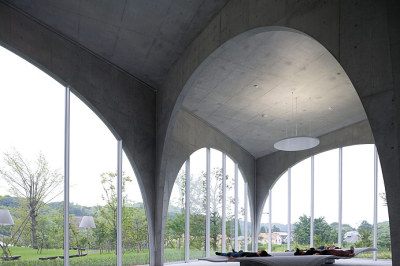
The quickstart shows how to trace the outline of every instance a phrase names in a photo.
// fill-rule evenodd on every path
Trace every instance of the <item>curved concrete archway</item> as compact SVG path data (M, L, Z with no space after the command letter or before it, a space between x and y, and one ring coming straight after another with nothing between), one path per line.
M158 110L158 142L157 153L162 159L165 143L169 138L178 112L176 106L180 107L182 89L200 64L213 52L225 42L244 32L263 26L279 26L293 28L307 34L315 39L333 55L341 65L351 80L366 112L382 162L382 168L387 193L391 225L392 247L400 246L400 232L395 225L400 223L399 208L400 199L396 195L395 190L400 189L400 184L398 128L398 110L396 106L399 100L395 93L392 76L393 72L392 64L398 56L389 52L396 47L390 40L399 34L392 31L388 32L385 27L396 27L395 16L389 7L394 7L394 3L384 2L357 2L335 1L325 2L319 1L307 2L299 2L294 5L284 3L251 1L243 2L233 0L229 2L214 18L198 37L192 43L178 62L173 67L164 83L164 90L158 93L157 98L161 106ZM400 260L395 256L400 253L393 252L393 261ZM366 17L372 18L367 22Z
M162 210L162 217L166 218L159 221L155 235L156 241L160 241L160 243L164 243L165 227L169 201L175 180L182 165L195 151L205 147L210 148L214 148L227 154L239 165L243 177L248 183L249 189L254 190L254 181L255 161L253 157L241 147L217 130L209 126L207 123L183 109L181 109L178 114L171 138L169 140L165 150L166 156L161 165L161 174L164 178L164 185L158 188L157 195L162 194L163 201L159 202L158 209ZM254 217L254 207L250 199L250 207L251 217Z

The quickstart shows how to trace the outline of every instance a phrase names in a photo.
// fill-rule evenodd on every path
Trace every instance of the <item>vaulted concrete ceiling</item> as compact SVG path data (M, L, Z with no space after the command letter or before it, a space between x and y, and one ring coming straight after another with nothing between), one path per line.
M273 145L276 141L295 134L295 124L298 123L298 134L316 137L365 119L366 115L351 83L343 69L324 47L306 35L293 31L280 31L276 29L230 40L211 55L196 72L194 85L189 89L183 104L184 108L203 119L235 141L257 158L275 151ZM63 1L41 0L4 0L16 8L30 15L42 23L48 25L60 34L69 38L155 88L159 89L170 68L182 54L187 46L201 31L212 17L225 5L228 0L143 0L114 1L98 0L87 1L73 0ZM296 113L295 107L296 97L298 109Z
M225 4L228 0L107 0L92 0L88 1L74 0L57 1L49 0L5 0L12 5L24 11L43 23L51 27L61 34L79 43L85 47L157 89L165 77L171 66L180 56L188 44L195 38L208 22Z
M184 100L183 104L186 109L209 123L233 139L257 158L276 151L273 146L276 141L288 137L295 136L296 122L298 126L298 135L317 137L360 121L366 119L366 115L356 92L346 73L331 54L315 40L301 33L273 28L273 30L239 37L229 41L213 53L196 72L195 80Z

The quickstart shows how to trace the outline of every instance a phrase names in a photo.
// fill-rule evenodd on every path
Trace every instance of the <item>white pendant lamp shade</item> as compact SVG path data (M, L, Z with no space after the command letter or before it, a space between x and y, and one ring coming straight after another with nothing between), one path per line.
M83 216L83 217L80 223L79 227L82 228L96 228L93 217L91 216Z
M284 151L297 151L310 149L316 147L320 143L319 139L311 137L303 137L297 136L295 137L287 138L279 141L274 144L274 148Z
M4 209L0 209L0 224L5 225L14 225L14 222L9 211L9 210Z

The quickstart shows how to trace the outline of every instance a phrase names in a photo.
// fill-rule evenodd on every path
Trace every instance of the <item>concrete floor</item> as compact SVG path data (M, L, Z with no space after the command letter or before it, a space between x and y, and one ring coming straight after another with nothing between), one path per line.
M361 266L378 265L382 265L389 266L393 265L391 260L383 260L373 261L370 259L366 259L352 258L354 259L342 260L337 260L335 264L333 264L334 265L347 266ZM218 263L199 261L194 261L187 264L183 263L178 263L170 264L165 263L165 265L172 266L226 266L237 266L241 265L237 262L219 263ZM332 264L326 264L327 266L329 265L333 266L332 265Z

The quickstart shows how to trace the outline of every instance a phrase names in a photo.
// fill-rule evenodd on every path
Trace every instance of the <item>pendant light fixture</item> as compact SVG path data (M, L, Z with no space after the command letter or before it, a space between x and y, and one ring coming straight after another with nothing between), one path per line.
M298 151L310 149L316 147L320 142L318 138L311 137L305 136L298 136L298 132L297 127L298 123L297 118L297 96L296 98L296 115L294 121L295 119L295 136L286 138L279 141L274 144L274 148L278 150L287 151ZM293 90L292 92L292 117L293 115Z

